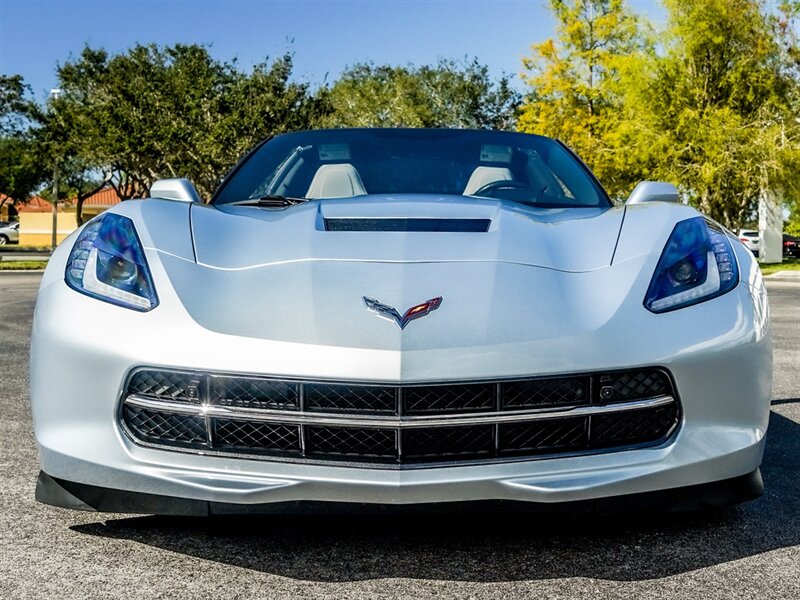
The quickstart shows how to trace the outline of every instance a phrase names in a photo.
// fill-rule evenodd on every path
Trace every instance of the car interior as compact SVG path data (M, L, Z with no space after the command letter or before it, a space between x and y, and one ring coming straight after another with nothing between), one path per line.
M339 138L336 132L325 131L290 135L267 143L236 172L231 181L226 183L215 202L222 204L271 197L298 199L331 199L373 195L417 194L448 195L501 199L535 206L550 207L608 206L609 202L598 185L569 151L555 141L526 136L517 143L485 143L494 140L479 131L450 136L437 132L427 135L443 137L425 138L416 133L405 136L402 132L343 132Z
M424 191L435 193L441 189L460 195L507 199L530 204L576 203L576 196L538 156L527 154L521 160L517 156L517 165L502 166L489 163L478 163L467 176L459 172L461 165L438 165L439 185L433 186L429 190L420 190L415 180L414 171L430 172L430 166L419 163L409 164L410 159L395 157L362 162L360 166L364 175L350 162L320 162L315 165L305 157L300 157L296 165L284 172L284 177L273 190L265 193L276 193L312 199L327 199L346 198L376 193L417 193ZM309 172L312 165L315 169L309 180ZM385 177L388 172L397 176ZM508 156L514 154L509 147Z

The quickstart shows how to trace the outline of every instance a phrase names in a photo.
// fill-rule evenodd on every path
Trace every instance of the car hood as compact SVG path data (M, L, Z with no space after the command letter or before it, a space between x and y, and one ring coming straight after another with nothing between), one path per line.
M620 209L532 209L506 202L440 197L395 197L316 201L281 210L240 207L191 207L192 234L196 261L183 258L184 252L159 252L159 259L184 309L204 328L229 335L305 344L401 351L476 347L526 340L567 337L603 326L626 295L628 286L612 287L613 294L597 299L613 255L624 211ZM386 218L411 219L489 221L487 232L329 231L328 219L361 219L369 225ZM404 329L370 311L365 296L402 313L424 301L442 296L441 307Z
M314 201L284 209L225 206L193 206L191 220L193 241L197 263L219 269L248 269L294 262L320 261L409 262L463 262L486 261L521 264L574 272L591 271L611 264L624 213L622 208L537 209L511 202L446 196L395 195ZM410 218L412 229L422 221L451 231L406 231ZM402 230L385 231L387 220L395 221L391 227ZM485 227L486 231L463 231Z
M454 347L485 357L494 347L508 357L507 347L520 347L519 357L497 366L497 375L521 373L537 361L536 354L567 352L577 360L591 360L606 353L604 332L643 330L653 315L641 306L654 268L676 221L698 215L691 207L661 202L605 209L537 210L506 202L461 198L396 196L353 200L314 201L283 210L236 207L219 208L158 199L124 202L110 210L133 218L152 268L160 303L155 311L186 311L201 327L230 336L309 345L398 352L398 377L421 380L436 376L435 360L451 361ZM328 231L325 219L381 219L482 219L492 221L486 232ZM443 298L437 310L403 329L371 311L365 296L401 312L433 298ZM45 273L43 287L64 273L52 269ZM324 365L332 378L341 374L342 364ZM372 360L357 353L342 355L342 361ZM647 343L633 336L629 343Z

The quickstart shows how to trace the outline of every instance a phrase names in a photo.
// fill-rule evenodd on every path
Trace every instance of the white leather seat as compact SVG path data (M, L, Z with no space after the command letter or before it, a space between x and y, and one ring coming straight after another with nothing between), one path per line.
M360 176L354 167L346 162L341 164L324 164L319 167L309 187L306 197L311 199L344 198L367 194Z
M499 181L514 180L513 176L510 170L504 167L477 166L471 175L464 189L463 195L472 195L478 190L488 184Z

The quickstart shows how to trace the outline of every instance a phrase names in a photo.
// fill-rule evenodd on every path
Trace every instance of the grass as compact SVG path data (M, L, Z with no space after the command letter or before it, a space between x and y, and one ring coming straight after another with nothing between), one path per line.
M784 258L783 263L773 264L759 264L763 275L769 275L779 271L790 270L800 270L800 259L796 258Z
M0 261L0 271L7 270L41 270L45 268L47 264L47 261L30 260L31 261L19 260L15 260L13 261Z

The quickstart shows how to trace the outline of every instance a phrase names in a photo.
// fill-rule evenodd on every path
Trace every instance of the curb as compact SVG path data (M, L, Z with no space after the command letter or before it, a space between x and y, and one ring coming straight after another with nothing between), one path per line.
M0 278L4 275L14 275L37 274L43 274L45 269L27 269L29 270L21 269L4 269L0 271Z
M800 270L780 270L768 275L764 275L763 278L765 282L775 281L790 282L795 282L800 283Z
M0 253L0 262L10 262L8 263L16 262L37 261L46 262L50 260L51 256L49 255L37 255L27 256L13 255L4 254Z

